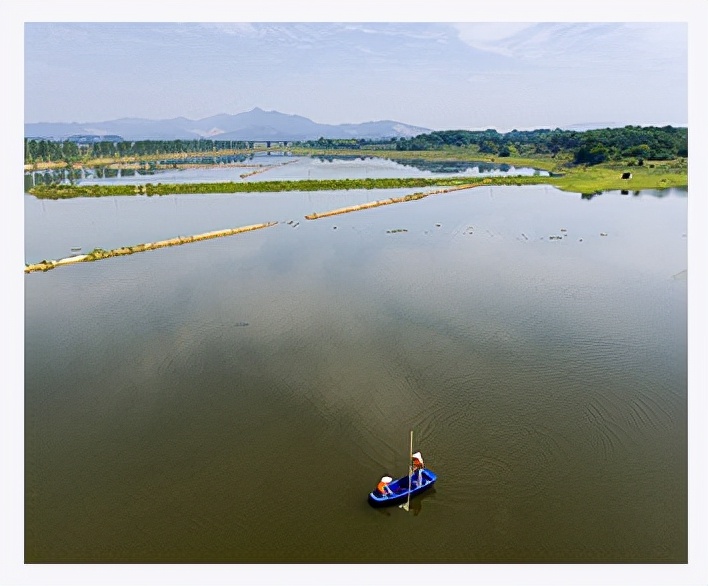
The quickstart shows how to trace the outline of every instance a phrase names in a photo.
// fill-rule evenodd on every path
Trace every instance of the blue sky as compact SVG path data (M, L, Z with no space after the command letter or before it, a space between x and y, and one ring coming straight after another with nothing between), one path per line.
M25 122L93 122L125 117L168 118L180 116L195 119L222 113L238 113L255 107L302 115L325 124L389 119L434 129L493 127L502 130L593 124L687 125L688 119L688 25L677 22L214 22L27 22L24 29Z

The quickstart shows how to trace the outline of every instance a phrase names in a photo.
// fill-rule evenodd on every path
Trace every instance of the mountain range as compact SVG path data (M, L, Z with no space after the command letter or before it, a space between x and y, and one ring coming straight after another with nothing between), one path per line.
M390 120L368 122L356 124L319 124L306 117L255 108L250 111L236 114L220 114L202 119L194 120L182 117L158 120L138 118L124 118L100 122L72 123L25 123L25 137L61 140L77 135L117 135L126 140L192 140L200 138L218 140L287 140L292 141L315 140L321 137L333 139L374 139L400 137L411 137L431 130Z

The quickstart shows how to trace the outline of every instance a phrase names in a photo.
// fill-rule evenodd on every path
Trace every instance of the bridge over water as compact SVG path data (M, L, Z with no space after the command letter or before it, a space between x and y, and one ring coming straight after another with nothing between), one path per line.
M241 141L247 143L249 149L265 148L269 149L275 147L285 147L293 145L293 141L283 140L258 140L252 141Z

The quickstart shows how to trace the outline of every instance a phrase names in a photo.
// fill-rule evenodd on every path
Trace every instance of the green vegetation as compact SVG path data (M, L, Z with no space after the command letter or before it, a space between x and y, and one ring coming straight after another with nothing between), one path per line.
M512 184L516 185L546 183L567 191L593 193L613 189L656 189L687 185L688 130L684 128L627 126L623 128L594 130L582 132L546 129L500 133L495 130L473 131L439 131L408 139L362 140L321 139L289 144L288 151L300 155L345 155L386 157L395 160L414 159L490 162L548 170L552 177L534 177L493 178L491 183L497 185ZM69 141L59 142L25 139L25 164L30 167L63 166L73 171L72 166L96 164L99 156L101 164L147 165L146 161L164 160L166 154L179 155L172 164L189 164L190 158L227 156L239 152L253 153L253 145L244 142L203 140L185 141L106 141L84 145ZM39 185L29 191L37 197L53 199L102 196L297 191L411 188L459 185L475 181L479 178L457 177L444 179L416 178L312 180L223 183L80 186L70 185ZM621 180L622 173L631 171L632 179Z
M277 192L292 191L335 191L357 189L386 189L458 186L479 182L479 177L457 177L446 178L375 178L245 182L196 183L192 184L100 185L40 185L30 189L30 193L40 199L64 199L80 197L187 194ZM563 173L555 173L548 177L544 176L490 177L486 183L493 185L512 185L551 184L563 190L581 193L598 193L605 190L628 189L656 189L687 186L687 163L685 159L675 161L647 162L643 165L627 165L617 164L561 166ZM515 159L515 164L533 164L533 159ZM632 172L632 178L628 180L620 178L624 172Z
M619 161L625 158L665 160L688 156L688 128L627 126L623 128L611 128L583 131L576 131L541 129L529 131L514 130L507 133L500 133L495 130L473 131L456 130L434 132L396 141L396 149L400 151L434 150L446 147L476 147L480 153L491 154L504 158L514 156L530 156L548 154L555 156L562 153L570 153L575 164L597 164L609 161Z
M604 165L575 167L563 176L548 178L547 182L565 191L587 194L594 194L609 190L623 190L662 189L673 187L688 187L686 160L682 161L673 161L653 162L640 166ZM632 174L630 179L622 179L622 175L627 172Z
M289 191L336 191L356 189L381 189L456 186L479 182L479 177L455 177L453 178L382 178L270 181L236 183L232 182L181 184L148 184L139 186L129 185L41 185L30 189L30 193L40 199L66 199L80 197L193 194L226 193L280 192ZM548 177L532 176L534 177L498 177L491 180L492 184L511 185L534 184L548 182Z
M25 138L24 144L25 154L24 158L26 166L38 163L62 162L69 163L101 159L113 159L150 160L167 155L192 155L196 153L207 155L248 149L249 143L242 141L194 140L158 140L124 141L118 137L113 140L105 140L96 142L80 143L72 140L58 141Z

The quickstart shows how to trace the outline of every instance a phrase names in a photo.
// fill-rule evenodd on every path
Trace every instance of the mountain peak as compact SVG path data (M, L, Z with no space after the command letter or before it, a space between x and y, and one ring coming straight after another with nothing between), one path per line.
M71 125L63 123L25 123L25 136L52 138L58 140L77 134L112 135L120 136L125 140L142 140L155 139L159 140L190 139L206 137L221 140L315 140L321 137L336 139L340 138L371 139L414 136L430 130L389 120L354 124L319 124L308 118L295 114L286 114L273 110L267 111L255 106L251 111L234 114L220 114L197 120L191 120L181 117L168 120L154 120L127 118L98 123L92 122Z

